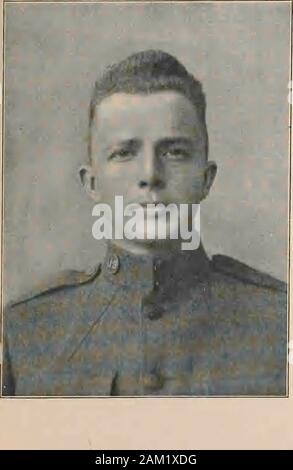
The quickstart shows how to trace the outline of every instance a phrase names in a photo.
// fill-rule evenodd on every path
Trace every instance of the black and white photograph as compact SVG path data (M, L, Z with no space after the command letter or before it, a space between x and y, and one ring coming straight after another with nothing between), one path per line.
M291 2L240 2L6 2L4 14L2 288L2 397L278 397L288 397L288 375L290 134L292 97L291 64Z

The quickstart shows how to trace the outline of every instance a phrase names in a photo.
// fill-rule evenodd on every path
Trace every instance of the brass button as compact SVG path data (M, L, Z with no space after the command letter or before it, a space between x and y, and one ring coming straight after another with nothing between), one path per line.
M110 273L115 274L119 271L120 265L120 261L118 256L114 254L110 256L109 257L107 261L107 268Z
M159 259L155 261L154 264L154 271L157 271L161 264L161 260Z
M157 390L163 387L163 378L158 375L154 373L148 373L143 376L143 384L144 388L152 390Z

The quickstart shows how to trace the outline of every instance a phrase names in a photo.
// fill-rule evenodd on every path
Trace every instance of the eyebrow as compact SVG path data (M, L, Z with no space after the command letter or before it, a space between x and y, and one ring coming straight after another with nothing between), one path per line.
M115 150L115 148L123 147L127 147L136 148L140 145L141 141L140 139L136 138L131 138L127 139L124 139L118 140L115 142L106 147L106 150L111 151Z
M180 145L189 146L189 147L194 144L194 139L193 139L190 137L183 137L177 136L179 137L165 138L163 139L158 142L157 146L161 147L176 145Z
M155 148L160 149L178 145L184 146L190 148L195 145L194 139L191 137L187 137L180 136L176 137L168 137L161 139L155 143ZM142 143L142 139L138 138L121 139L106 147L106 152L112 152L116 149L122 148L122 147L135 150L139 148Z

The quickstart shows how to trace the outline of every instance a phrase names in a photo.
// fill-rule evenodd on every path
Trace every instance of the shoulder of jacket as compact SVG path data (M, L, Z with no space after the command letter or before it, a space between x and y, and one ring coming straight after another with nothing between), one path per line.
M100 274L101 270L101 262L95 266L89 271L67 270L60 271L58 274L51 275L44 279L43 279L41 283L36 286L30 291L8 303L6 308L10 308L26 302L42 295L60 290L65 287L72 287L85 284L93 280Z
M221 272L226 275L231 276L245 283L251 284L270 289L287 293L287 284L281 280L277 279L270 275L249 266L244 263L225 255L214 255L212 258L212 265L215 271Z

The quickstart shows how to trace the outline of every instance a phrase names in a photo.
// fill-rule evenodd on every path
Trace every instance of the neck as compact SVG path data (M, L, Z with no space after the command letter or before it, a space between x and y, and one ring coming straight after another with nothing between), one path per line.
M120 240L112 240L111 243L119 248L127 251L134 255L149 256L163 256L171 253L181 252L181 240L162 240L162 242L156 241L152 243L141 243L124 239Z

